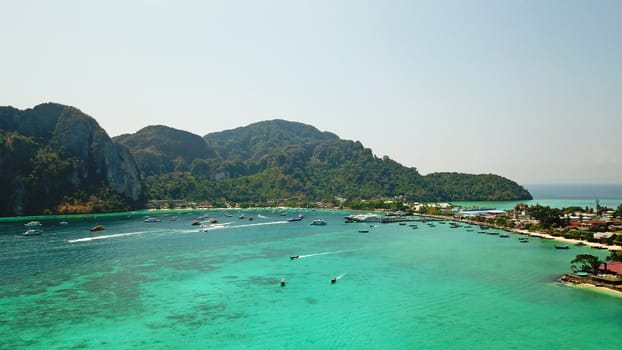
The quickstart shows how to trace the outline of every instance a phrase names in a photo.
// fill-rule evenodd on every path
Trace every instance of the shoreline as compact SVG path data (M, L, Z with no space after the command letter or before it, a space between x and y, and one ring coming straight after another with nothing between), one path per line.
M618 285L606 283L602 279L599 281L597 276L592 275L586 276L578 276L572 273L568 273L561 276L558 281L562 285L571 287L575 288L586 289L613 296L622 298L622 285Z
M582 242L585 246L596 249L614 251L618 251L622 250L622 246L618 245L608 245L600 243L567 238L559 236L554 236L549 234L520 229L509 228L471 220L460 219L438 215L420 214L416 214L414 215L437 219L453 221L465 223L473 225L481 225L517 234L527 235L533 237L558 241L558 242L569 243L575 245Z
M583 289L602 294L619 298L622 298L622 291L614 289L608 287L600 286L588 283L583 283L577 284L569 282L562 282L563 285L573 288Z

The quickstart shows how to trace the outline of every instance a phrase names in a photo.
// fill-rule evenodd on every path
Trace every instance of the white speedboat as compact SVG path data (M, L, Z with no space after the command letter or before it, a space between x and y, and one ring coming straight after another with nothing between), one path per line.
M23 225L29 228L35 228L40 227L43 225L38 221L31 221Z
M29 229L23 233L22 234L22 235L27 236L39 235L42 234L43 231L40 229Z

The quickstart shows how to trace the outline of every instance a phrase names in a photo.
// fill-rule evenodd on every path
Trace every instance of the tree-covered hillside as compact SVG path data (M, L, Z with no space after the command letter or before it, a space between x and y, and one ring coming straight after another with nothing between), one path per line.
M137 167L131 154L126 148L112 142L104 130L100 128L96 121L75 108L52 103L38 105L34 109L20 110L10 107L0 107L0 190L2 197L0 204L0 216L31 215L46 213L67 213L113 211L125 210L142 206L145 198Z
M500 176L444 173L421 176L415 168L405 167L387 157L379 158L359 142L343 140L333 133L320 131L313 126L282 120L264 121L238 128L201 136L164 126L148 126L134 134L121 135L111 140L94 119L72 107L49 103L22 111L11 107L0 107L0 190L3 194L0 210L2 216L50 213L70 213L125 210L141 206L145 199L207 201L218 207L227 203L268 204L311 204L318 201L335 202L344 198L350 201L398 197L411 201L506 200L531 199L529 193L519 185Z
M133 134L125 134L113 138L114 141L128 148L132 153L143 175L148 176L157 175L166 173L190 171L192 163L195 159L199 159L216 158L215 152L209 150L202 137L188 132L164 126L159 125L146 127Z
M210 155L193 161L188 171L163 172L158 175L150 175L143 169L150 198L169 199L208 200L217 205L229 202L263 203L268 202L284 203L288 201L301 202L332 201L337 197L351 199L366 199L402 195L411 200L425 201L452 200L503 200L531 198L527 191L512 181L495 175L437 174L422 177L415 168L405 167L387 157L379 158L359 142L342 140L332 133L320 131L309 125L281 120L271 120L257 123L231 130L209 134L204 137ZM139 154L140 150L130 147L134 154ZM170 157L159 163L171 162Z

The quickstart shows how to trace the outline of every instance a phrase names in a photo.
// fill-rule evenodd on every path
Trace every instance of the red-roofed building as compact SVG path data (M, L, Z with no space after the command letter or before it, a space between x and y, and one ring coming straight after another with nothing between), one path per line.
M604 272L609 271L607 272L613 273L618 275L622 275L622 262L615 261L605 264L601 264L599 268L599 270ZM605 265L606 267L606 271L605 270Z

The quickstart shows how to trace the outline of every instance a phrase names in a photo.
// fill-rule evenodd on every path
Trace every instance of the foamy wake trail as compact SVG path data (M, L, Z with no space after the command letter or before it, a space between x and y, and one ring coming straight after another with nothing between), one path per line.
M353 250L340 250L342 251L337 251L325 252L310 254L305 255L301 255L298 257L299 259L316 256L333 254L337 254L341 253L355 251Z
M342 278L347 274L345 273L342 274L336 277L336 280L338 280Z
M75 243L86 242L90 241L107 239L112 238L128 236L140 234L145 233L144 231L139 231L141 232L135 232L118 234L106 235L91 237L87 237L78 239L68 240L69 243Z
M228 226L228 228L229 228L250 227L255 226L272 225L279 224L286 224L289 222L285 221L277 221L275 222L257 223L241 225L236 225Z

